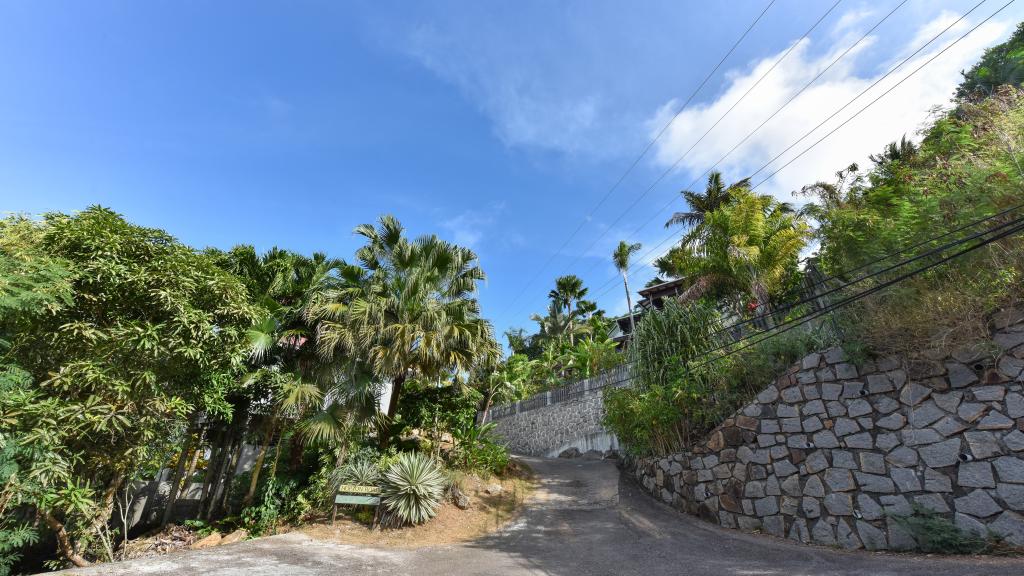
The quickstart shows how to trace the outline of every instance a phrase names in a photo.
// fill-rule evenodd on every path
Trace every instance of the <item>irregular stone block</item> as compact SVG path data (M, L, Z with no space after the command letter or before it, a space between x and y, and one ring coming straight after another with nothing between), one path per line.
M801 422L799 418L781 418L782 431L786 433L794 433L802 431L802 426Z
M870 524L862 520L856 521L857 532L866 549L871 551L884 550L888 549L888 543L884 532Z
M903 444L907 446L918 446L938 442L943 440L944 436L934 429L930 428L906 428L901 433Z
M1003 331L994 335L993 340L998 346L1004 350L1011 350L1024 343L1024 332L1012 331Z
M900 408L900 402L889 396L879 396L874 398L873 402L876 411L883 414L887 414L895 411Z
M853 503L852 498L849 494L839 493L832 493L825 496L824 501L825 506L831 515L836 516L849 516L853 514Z
M789 539L806 544L811 542L810 534L805 519L797 519L794 520L789 532L788 537Z
M825 405L820 399L816 399L809 402L803 406L802 412L805 416L820 415L826 413Z
M898 522L893 518L887 518L887 524L889 535L889 545L890 549L900 551L909 551L917 548L917 542L910 533Z
M864 388L864 384L860 382L845 382L843 386L842 398L845 398L849 399L862 397L867 393Z
M835 381L837 378L834 370L830 367L826 367L817 371L816 374L817 380L820 382L826 382Z
M886 451L890 450L900 444L900 440L896 433L890 432L878 434L875 443L877 448Z
M1006 540L1013 545L1020 546L1024 545L1024 516L1013 512L1005 511L995 521L989 524L989 528L995 532L1005 537Z
M761 498L765 497L764 483L759 481L748 481L744 488L744 497L751 498Z
M823 497L825 493L821 479L817 475L808 477L803 489L803 494L807 496L819 497Z
M826 404L829 417L833 417L845 416L847 412L846 406L839 401L831 401Z
M820 544L831 545L835 545L836 543L833 527L823 520L820 520L814 524L811 530L811 533L813 541Z
M833 466L846 469L857 469L858 466L852 452L841 450L832 450L832 456Z
M867 381L867 392L871 394L880 394L893 391L896 387L886 374L870 374L865 378Z
M945 499L940 494L923 494L914 497L915 503L927 510L938 513L946 513L950 512L950 508Z
M956 512L966 514L978 518L985 518L1001 511L1001 507L991 498L985 490L977 489L961 497L954 500Z
M947 378L952 388L957 389L964 388L978 381L978 377L972 369L961 363L957 362L948 362L945 364L947 371Z
M1005 430L1013 428L1015 422L998 411L990 411L977 425L978 430Z
M790 496L796 497L801 495L802 493L799 476L796 473L783 481L781 486L784 493Z
M783 517L778 515L763 517L763 531L768 534L778 537L785 537L785 522Z
M787 439L787 446L794 448L804 449L809 447L809 443L805 434L791 434Z
M1002 401L1006 393L1006 389L1004 386L996 385L991 386L980 386L972 388L970 391L976 401L983 402Z
M984 536L987 534L987 530L984 524L968 515L960 513L956 513L954 516L954 525L964 532L977 536Z
M820 419L816 416L813 416L802 421L802 425L803 431L808 433L815 432L822 429L823 425Z
M988 408L986 405L977 403L962 403L957 410L957 414L960 418L969 423L972 423L982 416Z
M1020 483L1024 483L1024 459L1012 456L1004 456L994 460L994 465L999 478L1000 482Z
M904 516L910 516L913 512L912 508L904 496L900 495L883 495L879 499L885 513L889 515Z
M910 406L915 406L929 397L932 393L932 389L915 382L912 382L903 388L900 394L900 401L904 404Z
M770 386L757 395L757 401L762 404L769 404L775 402L779 397L779 393L778 389L774 386Z
M778 514L779 510L777 497L769 496L767 497L761 498L755 501L754 505L757 516L761 517Z
M947 415L941 419L934 425L934 429L943 436L947 437L959 433L968 427L955 417Z
M884 517L884 512L879 504L869 495L862 493L857 495L857 508L860 513L860 517L866 520L876 520Z
M865 432L846 436L843 440L844 445L848 448L859 449L869 449L873 448L873 440L870 433Z
M821 398L828 401L838 400L842 393L842 385L835 383L824 383L821 387Z
M946 414L932 401L930 400L921 404L910 410L909 417L910 425L917 428L922 428L928 426L942 418Z
M754 532L760 530L762 523L758 518L747 515L743 516L738 516L737 519L740 530L747 532Z
M839 441L834 433L829 430L825 430L815 433L812 438L812 441L815 446L819 448L834 448L839 446Z
M774 466L775 474L782 478L795 474L797 474L797 467L789 460L776 460Z
M843 362L835 365L835 369L836 375L839 380L849 380L856 379L858 376L857 368L852 364Z
M803 398L801 390L799 387L790 387L782 390L781 395L783 401L791 404L803 401Z
M821 513L819 500L816 498L808 497L804 497L801 502L801 507L804 517L809 518L816 518L820 517Z
M963 396L963 392L950 392L939 394L940 393L933 394L932 399L940 408L949 413L955 414L962 400Z
M856 421L849 418L837 418L832 429L836 435L842 437L860 431L860 427L856 422Z
M954 438L949 440L942 442L922 447L918 451L921 457L929 467L936 468L955 465L959 460L961 442L959 438Z
M1019 418L1024 417L1024 395L1017 393L1010 393L1005 397L1007 414L1010 418Z
M864 473L862 472L855 472L856 479L862 490L866 492L881 493L895 493L895 486L893 482L889 477Z
M1019 511L1024 510L1024 485L1001 483L997 487L997 494L1005 503L1010 508Z
M814 474L829 467L828 461L823 451L818 450L809 455L805 463L805 467L808 474Z
M885 474L886 470L885 459L883 455L877 453L867 452L862 452L859 454L860 464L860 469L865 472L875 474Z
M776 415L780 418L795 418L799 417L799 411L798 407L788 404L779 404L776 410L777 414Z
M894 413L877 420L876 423L879 427L890 430L898 430L902 428L906 425L906 419L902 414Z
M848 402L847 407L847 415L854 418L872 413L872 408L869 402L861 398L857 398Z
M952 482L950 477L936 470L927 467L924 472L925 484L925 490L929 492L952 492Z
M1001 447L995 434L991 432L982 432L974 431L963 434L971 453L977 459L985 459L1002 454L1003 450Z
M900 492L912 492L921 490L921 483L914 469L907 468L894 468L890 471L890 475Z
M840 519L837 525L837 541L840 546L848 550L858 549L864 547L859 538L850 526L845 519Z
M856 486L853 479L852 475L849 470L838 468L828 468L825 473L825 483L829 490L835 492L842 492L854 490Z
M1003 441L1009 449L1016 452L1019 451L1024 451L1024 433L1019 430L1014 430L1003 437Z
M817 353L811 353L804 357L801 361L801 368L804 370L809 370L818 367L820 363L822 358L821 354Z

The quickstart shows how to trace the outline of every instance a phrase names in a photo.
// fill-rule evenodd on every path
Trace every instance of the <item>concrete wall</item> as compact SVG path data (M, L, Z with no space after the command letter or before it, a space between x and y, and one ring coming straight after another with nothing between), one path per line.
M602 390L607 386L629 386L629 373L625 367L620 367L598 377L573 383L553 391L546 392L514 404L496 408L488 419L496 424L496 433L505 442L512 453L523 455L555 457L567 449L575 448L582 452L590 450L605 451L618 449L618 439L602 427L603 407Z
M987 528L1022 546L1024 540L1024 312L1008 311L996 317L991 340L944 358L887 359L857 367L847 361L840 348L809 355L719 427L692 450L662 458L628 460L624 465L651 494L680 509L726 527L769 533L798 541L870 549L913 549L917 543L892 518L911 513L913 505L936 511L970 532L983 533Z

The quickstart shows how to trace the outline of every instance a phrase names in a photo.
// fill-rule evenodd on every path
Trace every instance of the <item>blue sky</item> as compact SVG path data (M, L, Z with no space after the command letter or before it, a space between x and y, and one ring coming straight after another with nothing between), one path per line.
M599 209L593 208L768 1L704 2L519 1L515 2L59 2L6 0L0 7L0 208L12 212L75 211L94 203L109 206L140 224L161 227L195 247L248 243L349 258L359 243L350 230L385 213L393 213L415 234L432 233L475 248L490 279L480 290L484 312L501 332L510 326L529 326L529 313L543 310L547 291L557 274L579 273L610 312L624 312L624 299L608 256L619 238L654 246L669 236L661 225L671 211L685 208L677 193L899 2L843 2L660 183L652 185L833 3L790 0L777 1L730 58ZM751 173L977 2L912 0L720 166L731 180ZM1024 2L1011 6L762 188L790 201L790 190L820 179L920 126L932 106L946 104L960 70L970 65L985 47L1003 40L1024 16ZM892 77L897 79L1006 2L990 0ZM652 273L640 262L633 282L640 286ZM865 99L834 120L837 124L869 101ZM581 231L557 252L582 221Z

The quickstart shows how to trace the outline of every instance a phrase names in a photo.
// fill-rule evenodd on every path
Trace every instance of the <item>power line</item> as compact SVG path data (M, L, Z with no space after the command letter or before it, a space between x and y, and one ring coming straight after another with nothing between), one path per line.
M861 113L899 86L908 79L947 51L1013 3L1016 0L1011 0L948 45L924 62L913 71L870 102L852 116L835 127L815 142L773 172L763 180L751 188L755 189L802 156L847 124ZM757 172L759 172L774 161L800 141L800 139L770 161ZM816 126L814 130L821 126L824 122ZM832 118L831 115L826 121Z
M847 48L789 98L778 108L738 142L726 153L683 189L691 189L742 145L759 131L800 96L805 91L874 32L877 28L891 17L899 9L909 0L903 0L869 29L855 42ZM675 197L671 197L667 203L647 220L630 233L629 237L634 237L675 202ZM587 272L593 271L599 265L595 263Z
M934 36L878 79L851 99L816 126L808 131L785 149L757 170L754 175L764 170L785 153L818 129L829 120L833 118L894 72L982 5L987 0L982 0L956 20ZM867 109L919 71L943 53L963 39L1015 1L1011 0L977 25L966 32L909 74L888 90L855 113L849 118L826 135L810 146L789 162L787 165L819 144L830 135ZM642 261L652 254L667 242L676 238L674 233L660 242L641 256L636 265L641 267L648 265ZM779 172L777 170L751 189L758 187ZM604 284L598 290L610 285L618 277L613 277ZM603 290L600 295L606 294L611 288Z
M542 272L559 256L569 243L639 163L660 139L672 124L731 55L770 8L775 4L776 0L771 0L768 4L758 15L715 66L704 78L697 87L677 110L670 120L664 125L656 135L643 149L590 212L562 244L544 263L510 302L509 307L513 306L539 277Z

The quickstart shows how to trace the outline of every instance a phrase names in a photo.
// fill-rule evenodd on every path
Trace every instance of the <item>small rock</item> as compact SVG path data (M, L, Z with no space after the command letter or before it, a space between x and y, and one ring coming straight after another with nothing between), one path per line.
M212 532L211 534L193 543L189 548L196 550L214 547L220 544L223 537L219 532Z
M248 532L244 529L238 529L225 536L221 539L217 545L224 545L239 542L243 540L248 537Z
M503 493L503 487L499 484L489 484L484 489L484 493L488 495L497 495Z
M571 447L559 453L558 457L560 458L571 459L580 457L581 453L579 449L575 447Z

